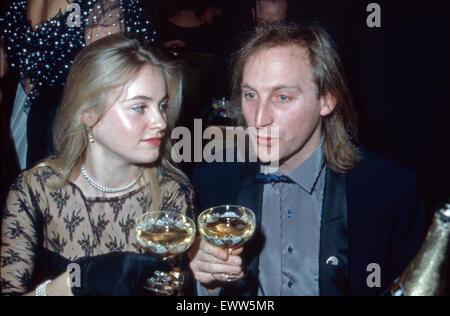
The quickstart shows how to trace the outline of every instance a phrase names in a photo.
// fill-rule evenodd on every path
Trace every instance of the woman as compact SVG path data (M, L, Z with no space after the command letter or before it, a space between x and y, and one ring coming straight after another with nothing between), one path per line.
M62 105L55 122L54 131L54 143L58 154L20 175L12 186L3 215L1 259L1 287L3 294L35 294L38 285L37 295L72 295L66 283L68 274L64 272L70 262L74 261L81 266L81 288L74 288L75 295L133 295L139 293L142 280L150 276L153 270L164 264L150 255L136 255L142 252L137 243L134 228L136 218L147 211L161 209L191 214L193 209L193 192L184 175L170 163L170 131L178 115L181 101L181 77L177 65L165 60L156 50L147 50L135 40L128 39L121 35L111 35L88 46L77 57L70 73Z
M2 43L9 67L18 69L20 77L10 123L12 135L21 170L29 168L53 152L51 129L56 111L60 103L67 76L75 57L83 47L107 35L119 33L124 33L141 38L148 43L154 42L155 35L151 28L150 21L144 18L140 0L121 1L109 0L21 0L12 2L10 9L6 12L3 32L1 35L3 39Z

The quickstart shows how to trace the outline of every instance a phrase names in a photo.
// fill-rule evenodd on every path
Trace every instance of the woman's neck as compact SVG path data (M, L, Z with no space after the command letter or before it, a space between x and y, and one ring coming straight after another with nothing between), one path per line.
M100 153L95 153L88 149L87 151L86 158L83 163L85 169L88 175L96 181L100 185L111 188L117 188L125 186L129 184L139 176L139 167L135 165L126 162L120 159L112 157L106 157Z

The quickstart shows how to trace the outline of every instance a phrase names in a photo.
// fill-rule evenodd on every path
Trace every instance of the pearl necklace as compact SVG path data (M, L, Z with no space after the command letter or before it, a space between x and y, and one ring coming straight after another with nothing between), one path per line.
M83 164L80 169L81 173L83 176L89 183L91 185L96 189L103 192L108 193L116 193L128 190L129 188L133 187L141 176L142 174L142 170L139 174L132 182L127 185L123 187L117 188L109 188L99 184L91 177L88 174Z

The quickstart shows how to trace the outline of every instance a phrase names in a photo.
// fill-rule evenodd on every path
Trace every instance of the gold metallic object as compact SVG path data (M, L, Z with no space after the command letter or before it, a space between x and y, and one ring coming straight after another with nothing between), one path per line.
M440 296L444 295L447 262L450 250L449 244L450 240L450 204L447 204L444 208L435 213L434 219L429 231L420 251L394 286L388 291L390 296Z

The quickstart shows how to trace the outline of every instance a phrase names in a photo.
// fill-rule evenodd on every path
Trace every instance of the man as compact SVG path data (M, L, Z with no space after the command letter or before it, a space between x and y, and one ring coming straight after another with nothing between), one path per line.
M275 23L279 23L285 21L287 13L288 7L287 0L256 0L255 7L252 9L252 13L255 25L262 27L261 26L269 25Z
M240 47L246 34L256 27L263 27L275 23L281 23L285 21L291 7L286 0L255 0L257 1L239 2L230 1L225 8L225 15L234 16L227 21L222 33L218 51L215 69L215 82L213 94L219 99L224 97L228 100L231 93L230 89L229 62L232 57Z
M358 150L352 141L356 126L350 95L342 73L339 59L326 32L317 27L273 25L256 31L239 52L234 65L233 96L235 103L240 106L247 126L256 129L256 136L249 136L258 153L259 163L215 163L198 165L193 178L203 209L218 205L233 204L246 206L256 212L257 226L254 238L228 255L224 250L199 240L190 253L192 270L198 282L199 294L246 295L379 295L400 275L419 249L424 235L424 215L422 199L413 175L392 163L364 150ZM267 164L275 162L259 152L270 152L276 149L279 154L277 172L270 176L260 175L268 170ZM279 137L270 137L267 130L277 130Z

